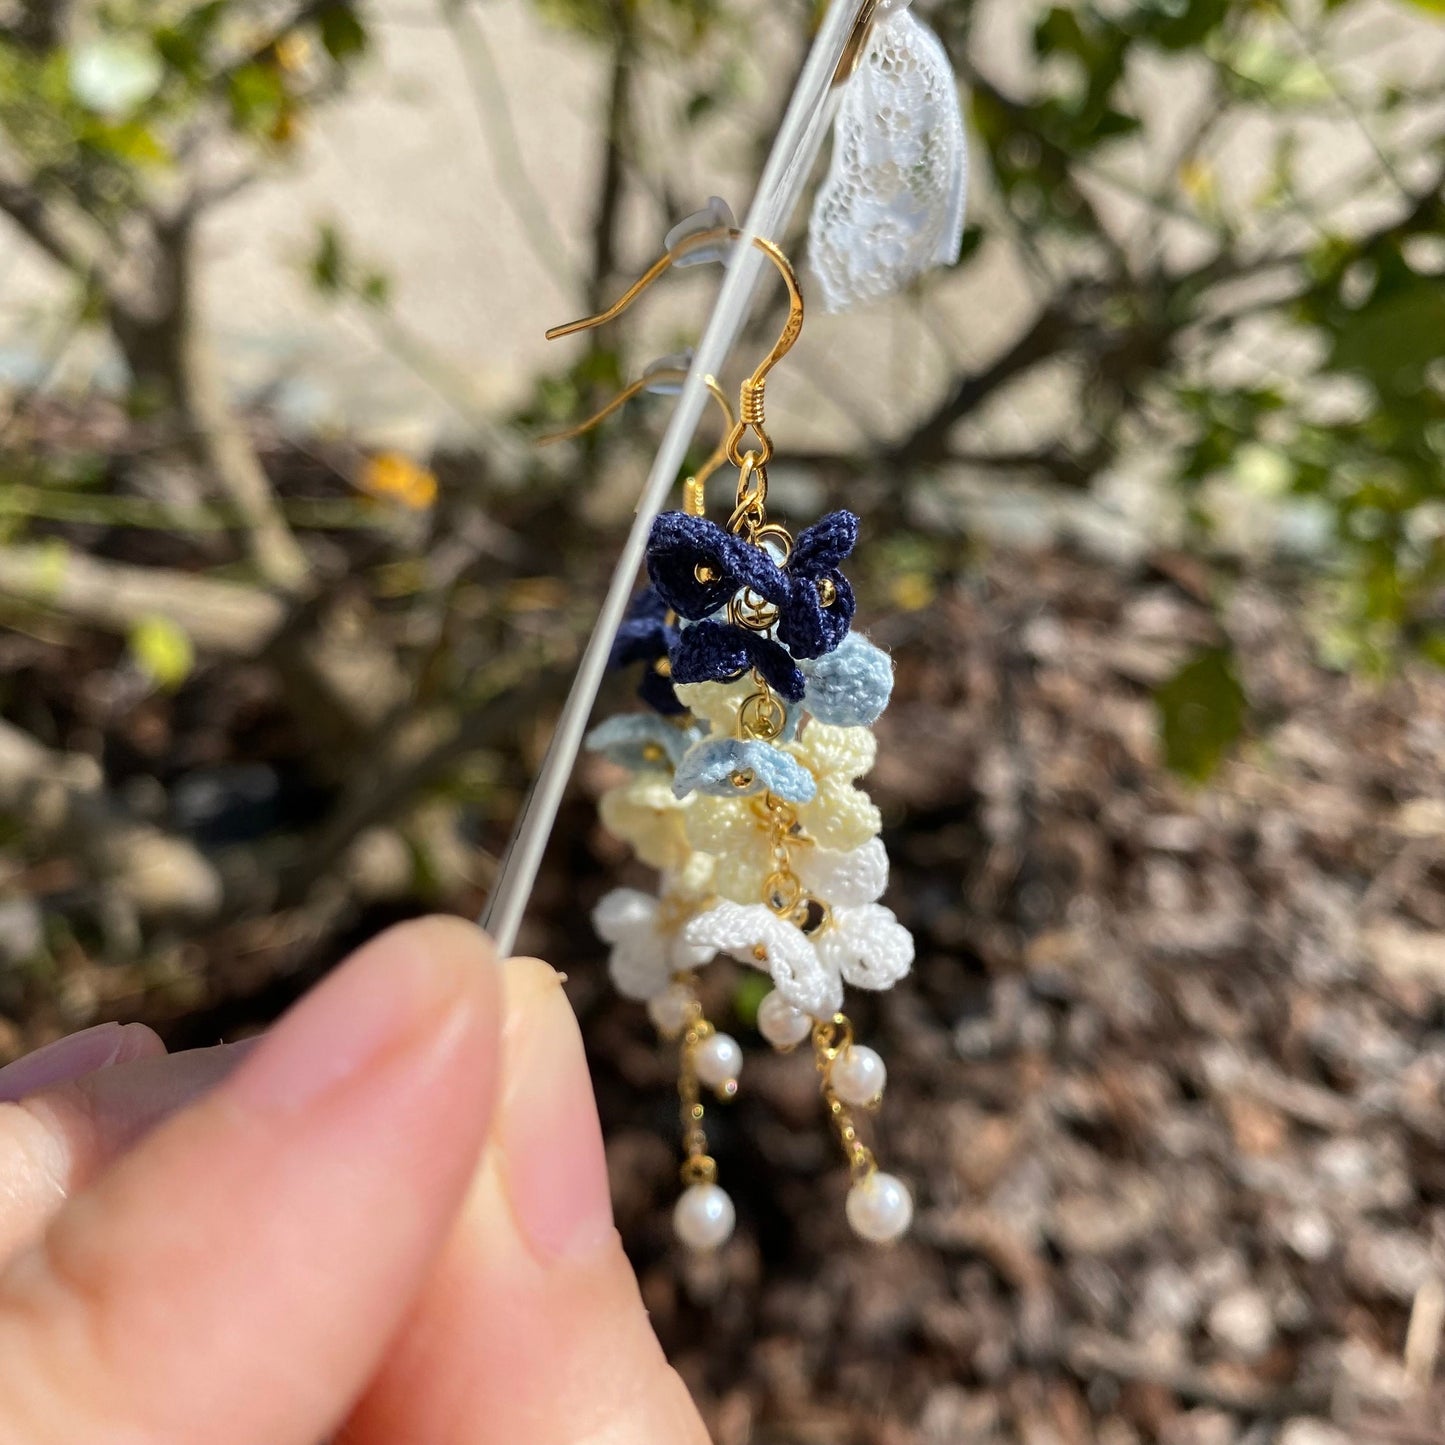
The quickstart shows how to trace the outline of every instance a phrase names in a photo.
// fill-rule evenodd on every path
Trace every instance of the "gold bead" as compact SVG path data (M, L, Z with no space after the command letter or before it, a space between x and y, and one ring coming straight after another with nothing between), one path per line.
M670 660L666 655L656 660L653 666L654 672L659 676L665 678L670 678L672 673L672 666Z
M701 584L705 585L719 580L719 574L709 565L705 563L699 563L695 565L694 572L695 579Z
M837 589L832 579L825 577L818 580L817 589L821 605L828 608L834 603L837 597Z
M751 769L740 769L734 771L730 776L730 781L735 788L744 789L751 787L755 780L755 772Z

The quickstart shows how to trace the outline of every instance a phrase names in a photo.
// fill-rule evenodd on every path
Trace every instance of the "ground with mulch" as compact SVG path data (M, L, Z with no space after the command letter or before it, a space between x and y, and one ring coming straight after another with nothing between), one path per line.
M887 998L855 1000L856 1027L889 1061L887 1104L869 1130L886 1165L915 1181L919 1209L912 1238L884 1253L856 1244L843 1223L844 1170L824 1123L810 1059L770 1056L746 1024L732 1025L751 1049L738 1102L711 1112L717 1155L741 1217L735 1240L711 1260L686 1260L669 1240L676 1181L676 1109L668 1063L639 1010L610 996L585 907L630 866L592 820L587 767L563 817L525 943L567 971L596 1074L622 1231L664 1345L700 1398L720 1445L1384 1445L1445 1445L1445 1391L1431 1385L1445 1280L1445 677L1421 669L1368 683L1314 663L1306 592L1281 579L1238 581L1222 614L1252 707L1252 734L1206 788L1190 788L1162 768L1153 690L1192 649L1218 639L1218 621L1188 560L1161 556L1128 571L1066 553L978 552L926 597L872 629L898 660L898 687L869 789L884 807L895 870L888 900L919 940L915 975ZM36 857L8 838L1 925L21 929L18 899L42 898L48 973L16 961L0 967L0 1047L8 1054L66 1023L122 1014L152 1018L176 1045L259 1027L357 938L425 903L410 894L341 912L261 911L160 939L122 967L99 962L91 924L64 925L94 903L66 858ZM204 795L191 798L192 833L208 848L263 852L324 816L330 794L251 666L212 671L205 713L112 695L121 671L115 644L11 632L3 645L28 686L5 712L75 742L98 715L124 720L92 747L141 798L145 729L163 728L168 756L190 752L254 810L211 837ZM725 966L706 980L719 1023L747 992ZM500 846L501 817L478 829L478 854ZM477 891L458 888L440 902L474 911Z
M708 1407L719 1442L1099 1445L1338 1445L1345 1441L1444 1442L1445 1394L1427 1391L1445 1267L1445 679L1422 671L1371 687L1311 665L1299 597L1242 583L1225 611L1259 729L1206 790L1187 788L1161 770L1152 691L1211 632L1187 564L1167 557L1127 578L1076 557L999 555L927 609L877 629L898 658L899 698L883 723L873 790L886 807L895 872L889 899L918 937L919 963L908 986L855 1009L861 1031L890 1061L888 1098L875 1132L885 1160L918 1183L921 1208L912 1240L883 1254L852 1243L840 1215L845 1179L819 1120L815 1077L807 1058L754 1058L722 1137L724 1174L741 1201L741 1236L718 1261L689 1265L668 1248L664 1208L672 1179L665 1110L646 1101L667 1082L631 1009L601 1003L589 1029L612 1131L619 1211L664 1342Z

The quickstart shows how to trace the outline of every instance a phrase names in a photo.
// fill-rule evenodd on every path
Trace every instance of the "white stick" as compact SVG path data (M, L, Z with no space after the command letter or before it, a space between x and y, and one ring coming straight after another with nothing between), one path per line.
M641 568L652 523L665 504L707 400L704 377L720 373L748 313L764 258L752 244L757 235L774 240L797 204L828 127L831 83L867 0L834 0L813 44L779 130L702 338L638 503L637 513L541 768L480 921L504 958L511 953L606 667L609 654Z

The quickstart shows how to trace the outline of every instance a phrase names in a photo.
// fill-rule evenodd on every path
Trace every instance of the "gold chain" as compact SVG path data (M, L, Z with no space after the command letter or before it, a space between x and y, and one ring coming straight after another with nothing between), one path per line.
M689 1005L680 1045L678 1083L684 1152L686 1157L681 1169L683 1186L716 1183L717 1162L710 1154L704 1122L705 1113L696 1066L696 1055L699 1045L715 1031L704 1016L701 1003L694 995Z
M876 1172L877 1166L874 1154L861 1140L851 1111L833 1092L830 1081L832 1065L839 1055L852 1045L854 1036L852 1022L842 1013L836 1013L832 1019L815 1023L812 1036L816 1066L821 1076L821 1087L826 1106L855 1183L860 1182Z

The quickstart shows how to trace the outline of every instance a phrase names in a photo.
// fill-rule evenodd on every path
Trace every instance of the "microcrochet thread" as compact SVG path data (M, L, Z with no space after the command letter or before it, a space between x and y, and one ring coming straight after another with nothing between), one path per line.
M754 632L714 619L708 619L684 629L671 655L672 678L679 684L729 681L754 668L774 690L791 702L801 701L805 690L805 678L790 654L781 644Z
M860 634L850 632L834 651L821 658L803 663L800 667L807 681L803 702L809 713L821 722L843 726L871 726L888 706L893 686L893 665L890 657Z
M753 668L790 701L800 701L806 683L794 659L815 659L836 648L847 634L856 606L854 592L838 566L857 544L858 520L851 512L834 511L798 535L787 563L780 565L766 549L734 535L709 520L674 511L661 514L652 526L646 561L653 591L664 606L695 625L682 631L670 652L672 681L681 684L730 680ZM776 620L765 634L715 616L735 597L746 591L775 610Z
M608 719L591 730L586 736L585 745L589 751L600 753L613 762L634 771L674 768L700 734L696 728L685 729L666 719L647 713L627 713Z
M693 746L678 764L673 782L674 793L681 799L694 791L720 797L748 797L766 793L788 802L809 802L816 794L816 780L803 765L787 753L759 740L716 737L702 740Z
M618 631L609 656L609 668L618 669L640 661L645 665L638 687L639 696L656 711L665 715L681 715L687 708L676 698L670 678L657 670L658 663L669 655L678 638L678 628L672 611L654 588L648 587L638 593Z

